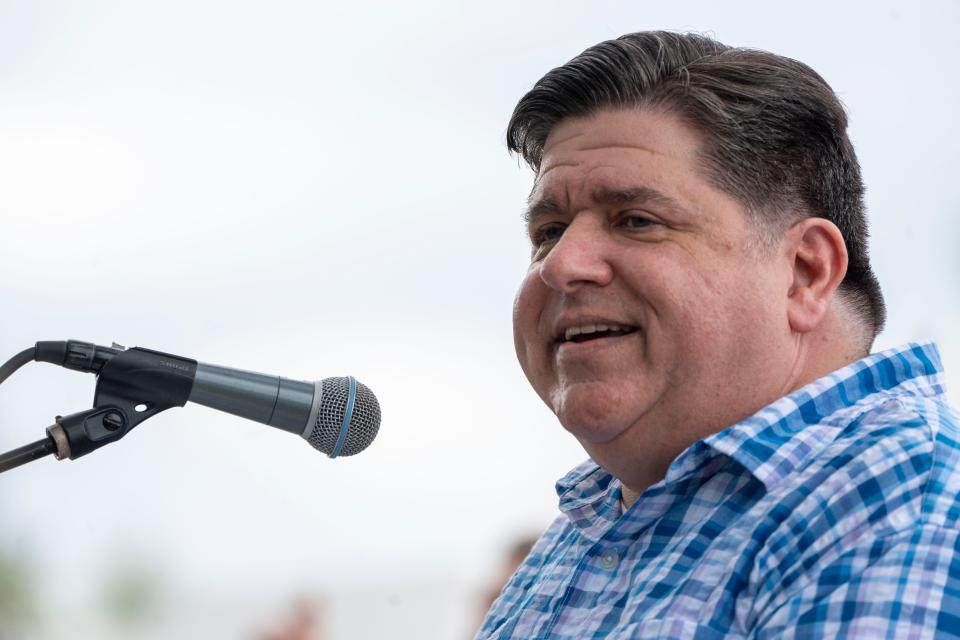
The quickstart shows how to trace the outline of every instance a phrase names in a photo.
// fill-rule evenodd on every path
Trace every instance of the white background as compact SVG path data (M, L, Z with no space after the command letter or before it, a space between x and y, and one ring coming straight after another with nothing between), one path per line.
M960 385L959 192L957 175L960 2L781 3L519 2L320 3L316 2L0 2L0 361L40 340L73 339L155 348L208 362L306 379L352 374L376 391L385 416L378 441L357 458L329 461L296 437L195 406L160 414L121 441L75 462L42 460L0 476L0 549L26 566L40 618L30 637L251 637L281 621L296 594L325 601L327 638L445 638L469 635L478 593L515 536L544 528L555 511L554 481L585 455L526 385L512 351L510 306L529 256L520 215L532 176L503 146L506 123L516 101L542 74L599 41L648 28L706 31L728 44L766 49L807 62L824 76L846 103L868 190L873 259L891 315L878 350L910 340L937 339L951 380ZM91 406L94 377L34 363L0 386L0 451L38 439L55 417ZM154 617L119 632L102 611L104 585L124 570L149 575L156 585Z

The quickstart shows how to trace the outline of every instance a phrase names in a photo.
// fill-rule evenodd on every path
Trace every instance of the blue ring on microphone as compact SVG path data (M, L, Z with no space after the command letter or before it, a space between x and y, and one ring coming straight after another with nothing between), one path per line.
M356 380L352 376L348 376L349 386L347 404L343 421L338 439L332 452L329 454L329 458L334 458L338 456L345 442L349 427L355 402L356 394Z

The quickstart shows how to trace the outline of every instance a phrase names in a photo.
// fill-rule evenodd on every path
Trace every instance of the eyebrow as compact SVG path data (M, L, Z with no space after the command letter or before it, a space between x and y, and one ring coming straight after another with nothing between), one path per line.
M594 190L591 195L593 202L604 205L617 205L655 203L672 210L680 209L678 203L668 196L650 187L644 186L634 186L620 189L601 187ZM549 215L562 214L565 210L555 198L545 197L529 203L522 216L524 222L529 223L543 216Z

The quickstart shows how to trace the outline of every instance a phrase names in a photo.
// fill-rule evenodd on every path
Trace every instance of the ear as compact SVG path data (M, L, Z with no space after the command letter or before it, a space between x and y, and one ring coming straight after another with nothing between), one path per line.
M793 264L791 285L788 292L787 307L788 320L792 330L798 333L807 333L819 327L826 316L837 289L845 276L848 263L848 253L840 230L831 222L823 218L806 218L795 224L785 235L786 249Z

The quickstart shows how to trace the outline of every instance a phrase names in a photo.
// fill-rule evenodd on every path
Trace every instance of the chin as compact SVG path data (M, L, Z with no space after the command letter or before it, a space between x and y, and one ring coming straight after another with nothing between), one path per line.
M597 444L604 444L616 438L628 428L630 422L610 405L601 402L585 403L572 403L568 401L560 405L555 412L562 426L582 443Z

